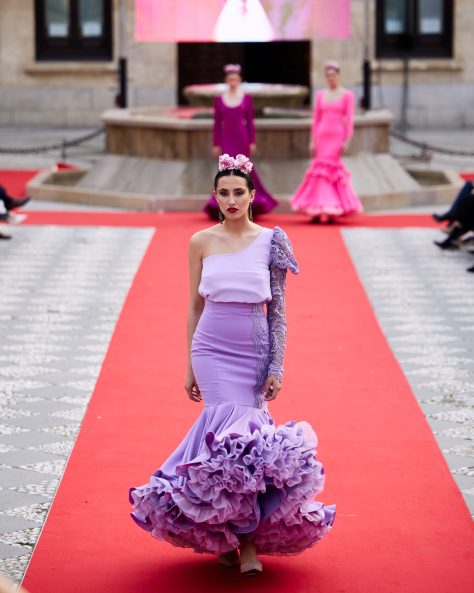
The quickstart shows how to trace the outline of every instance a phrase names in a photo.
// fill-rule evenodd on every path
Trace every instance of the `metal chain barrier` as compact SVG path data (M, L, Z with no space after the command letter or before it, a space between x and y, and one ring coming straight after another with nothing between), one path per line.
M32 154L60 150L64 152L66 148L77 146L95 138L104 133L105 129L101 127L81 137L71 140L66 140L52 144L35 147L26 148L4 148L0 147L0 154ZM470 157L474 158L474 150L468 151L450 149L432 145L425 142L415 140L395 130L391 130L390 135L398 140L410 145L421 149L423 153L432 152L453 156L466 157Z
M390 133L391 136L405 143L410 145L421 149L424 154L432 152L437 153L453 156L465 157L469 157L474 158L474 151L466 151L444 148L438 146L434 146L424 142L414 140L395 130L391 130Z
M29 148L4 148L0 147L0 154L34 154L56 150L61 150L63 155L65 154L65 149L79 145L95 138L104 133L105 129L102 127L81 137L71 140L66 140L52 144Z

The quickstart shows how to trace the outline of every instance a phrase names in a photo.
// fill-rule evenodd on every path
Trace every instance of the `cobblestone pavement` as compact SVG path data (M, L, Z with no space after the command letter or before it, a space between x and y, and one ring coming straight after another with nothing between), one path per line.
M423 229L349 229L342 233L382 329L408 380L470 510L474 515L474 275L466 272L466 268L474 263L474 256L468 253L442 252L431 242L441 237L438 231Z
M17 580L22 577L63 473L96 381L120 310L153 231L146 229L33 226L16 228L14 240L0 244L0 571Z

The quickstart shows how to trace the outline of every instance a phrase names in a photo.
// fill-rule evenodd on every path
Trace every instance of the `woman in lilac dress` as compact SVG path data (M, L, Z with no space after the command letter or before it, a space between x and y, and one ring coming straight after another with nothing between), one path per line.
M248 156L254 156L257 150L256 145L253 101L251 96L243 93L241 86L241 67L237 64L228 64L224 69L227 89L223 96L216 97L214 103L213 153L216 158L225 153L232 155L241 154ZM252 174L253 182L256 192L252 207L255 216L269 212L275 208L278 204L261 182L254 167ZM217 221L219 213L218 203L212 193L203 210L213 219Z
M185 388L191 401L204 402L204 409L180 445L144 486L131 489L132 516L138 525L157 538L175 545L217 555L220 563L229 566L240 565L241 574L254 575L263 570L257 554L291 555L302 552L327 534L334 520L335 508L312 500L324 488L324 471L316 456L317 437L307 422L290 422L275 427L266 404L277 397L281 387L286 336L285 289L287 270L298 274L298 267L287 234L277 226L273 230L255 225L247 215L255 194L250 172L252 165L246 156L220 158L219 170L215 179L215 193L223 218L223 223L197 233L190 240L190 301L188 321L189 362Z
M353 133L354 97L352 92L342 87L340 83L340 70L337 62L327 62L326 70L327 89L319 91L316 96L310 148L310 152L314 159L301 184L296 191L291 201L294 210L305 212L313 217L313 222L319 222L324 219L329 222L334 221L336 217L354 212L362 212L362 206L350 183L350 175L342 161L342 154L347 148Z

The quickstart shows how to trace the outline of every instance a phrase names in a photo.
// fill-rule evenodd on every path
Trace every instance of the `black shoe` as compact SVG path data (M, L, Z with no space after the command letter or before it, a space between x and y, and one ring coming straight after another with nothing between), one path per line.
M31 198L30 197L26 197L21 199L15 199L5 195L3 198L2 198L6 209L9 211L23 206L29 202Z
M438 246L440 248L444 250L453 249L458 249L458 247L453 241L450 237L444 241L434 241L434 244Z
M435 221L439 223L443 222L448 220L449 219L445 216L447 215L440 215L433 213L432 216Z
M321 219L319 215L312 217L310 221L311 224L319 224L321 221Z
M11 239L11 236L9 235L5 235L7 234L0 233L0 240L7 240Z
M470 266L472 267L466 269L467 272L474 272L474 266Z

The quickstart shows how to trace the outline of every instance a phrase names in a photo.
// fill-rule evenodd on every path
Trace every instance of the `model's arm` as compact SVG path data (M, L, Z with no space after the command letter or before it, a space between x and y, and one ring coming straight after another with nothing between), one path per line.
M353 134L354 130L354 117L355 103L354 94L350 91L346 91L345 108L345 136L346 144L347 146Z
M257 150L256 143L256 139L255 118L253 100L249 94L246 99L247 102L246 107L246 115L248 134L249 138L250 156L254 156Z
M270 278L272 299L268 305L267 310L270 338L270 358L267 381L264 388L265 400L273 400L280 390L283 373L283 363L286 345L286 277L288 268L294 273L299 273L298 265L294 257L291 244L286 234L277 226L273 234L271 253Z
M310 156L313 156L316 146L316 135L320 120L320 100L322 91L318 91L316 95L313 115L313 119L309 146Z
M185 389L190 399L194 401L201 401L202 398L197 384L195 380L191 362L191 349L192 339L204 307L204 300L199 293L198 290L201 278L202 266L202 238L199 233L191 238L189 246L189 285L190 289L189 300L187 330L187 347L188 359Z
M221 151L221 135L222 117L222 113L220 107L220 103L217 96L214 100L213 139L213 153L216 158L220 155Z

